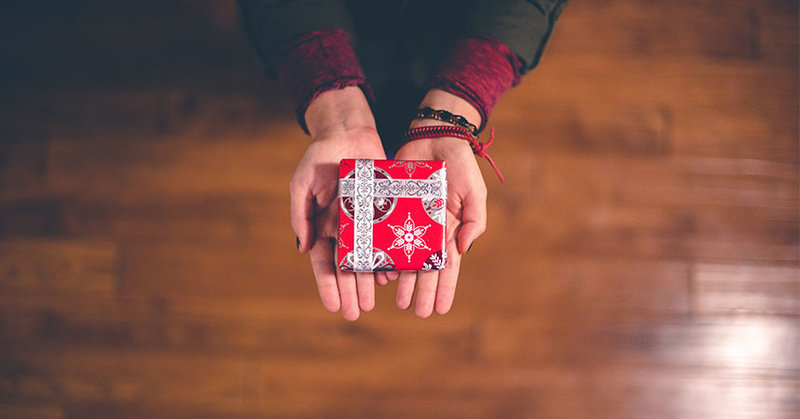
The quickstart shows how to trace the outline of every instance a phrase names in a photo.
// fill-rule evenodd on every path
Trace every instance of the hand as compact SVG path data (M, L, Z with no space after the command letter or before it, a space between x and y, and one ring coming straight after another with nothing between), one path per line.
M411 141L400 148L396 156L397 160L445 160L447 168L448 191L447 204L447 236L446 240L447 264L442 271L400 272L381 272L375 277L379 284L399 278L396 303L399 308L406 309L410 307L415 287L417 292L415 312L417 316L425 318L430 316L434 310L441 315L450 311L454 297L462 255L469 250L473 242L485 231L487 190L475 157L468 142L457 138L435 138ZM446 92L434 90L427 95L421 106L429 106L439 109L447 109L454 113L462 115L472 122L479 124L480 119L476 110L463 100ZM443 123L431 120L414 120L411 127L430 125L442 125Z
M298 250L309 254L323 306L331 312L341 311L344 318L350 321L358 319L360 311L371 311L375 305L374 275L370 273L341 272L336 265L334 254L338 216L337 194L339 163L342 158L386 159L385 154L375 126L375 122L363 93L355 86L323 93L309 105L305 117L312 140L297 168L290 185L291 197L291 223L298 239Z

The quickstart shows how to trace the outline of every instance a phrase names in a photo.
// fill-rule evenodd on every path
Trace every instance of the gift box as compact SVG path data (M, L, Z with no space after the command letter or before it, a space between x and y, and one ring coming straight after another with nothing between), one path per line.
M444 269L447 255L445 250L447 185L445 163L441 161L409 161L354 159L345 159L340 162L339 185L339 224L337 254L337 263L341 270L362 272L395 270L400 271L438 270Z

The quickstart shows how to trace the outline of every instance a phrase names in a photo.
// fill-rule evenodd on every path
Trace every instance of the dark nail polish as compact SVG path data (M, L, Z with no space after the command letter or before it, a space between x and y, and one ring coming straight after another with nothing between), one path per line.
M467 252L469 252L474 244L474 243L475 242L471 243L467 250Z
M300 242L299 237L296 237L296 245L298 252L299 250Z

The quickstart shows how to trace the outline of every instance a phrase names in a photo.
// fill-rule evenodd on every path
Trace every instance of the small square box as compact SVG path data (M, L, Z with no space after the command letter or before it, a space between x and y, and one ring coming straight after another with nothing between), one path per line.
M445 161L416 161L345 159L340 162L339 185L339 224L337 262L341 270L362 272L383 271L411 271L440 270L444 268L447 256L445 249L447 184Z

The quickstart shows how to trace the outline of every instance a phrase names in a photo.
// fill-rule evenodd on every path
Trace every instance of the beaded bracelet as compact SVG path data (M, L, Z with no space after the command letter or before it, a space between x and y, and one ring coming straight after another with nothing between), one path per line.
M444 122L464 128L473 135L477 137L479 130L475 125L470 123L466 118L460 115L457 115L445 110L438 110L426 107L421 109L417 109L412 119L432 119Z
M426 126L409 129L405 132L403 136L406 141L410 141L429 138L454 137L468 141L475 155L482 157L487 159L502 183L504 183L504 177L487 151L494 138L494 127L491 128L490 138L485 144L478 141L476 136L466 129L459 126Z

